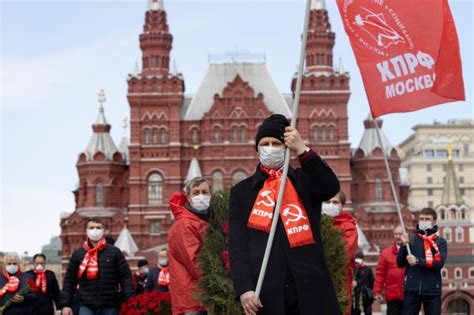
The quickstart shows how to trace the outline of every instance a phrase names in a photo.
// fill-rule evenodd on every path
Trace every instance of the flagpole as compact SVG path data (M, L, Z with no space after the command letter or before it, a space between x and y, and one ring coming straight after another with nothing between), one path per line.
M374 124L376 131L377 137L381 147L384 160L384 162L390 184L391 189L394 200L396 204L397 211L402 229L404 234L408 234L407 233L403 218L401 211L400 204L398 199L398 195L396 191L393 179L388 162L388 161L385 150L384 143L383 145L381 134L376 120L374 120L372 115L370 112L370 118ZM407 244L407 249L408 255L411 255L411 251L410 246L411 245Z
M272 223L263 259L262 264L257 283L255 293L257 297L259 297L261 290L272 246L277 225L284 192L290 163L291 153L290 148L286 148L284 166L277 201L273 215ZM303 74L307 39L309 20L311 5L311 0L307 0L306 7L304 25L304 29L302 37L302 43L301 47L299 65L296 88L294 102L293 100L293 105L291 121L291 127L296 127L296 124L298 112L299 102L301 91L302 78Z

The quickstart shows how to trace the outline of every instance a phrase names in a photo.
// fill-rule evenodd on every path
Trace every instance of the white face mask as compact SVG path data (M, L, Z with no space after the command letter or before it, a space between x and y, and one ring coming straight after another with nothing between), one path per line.
M191 204L193 208L199 211L204 211L208 209L210 205L211 196L210 198L210 196L199 194L201 195L193 196L191 199Z
M149 268L147 267L141 267L140 270L142 274L148 274L149 272Z
M334 217L340 214L341 210L341 207L338 205L330 203L323 203L322 206L322 213L328 215L332 217Z
M418 225L419 225L419 229L426 231L427 230L432 228L432 222L430 221L420 221Z
M168 265L168 259L164 258L158 260L160 261L158 262L160 266L165 267L169 266Z
M6 266L6 270L9 274L13 275L17 273L18 271L18 265L8 265Z
M359 258L355 258L355 263L359 264L359 265L363 263L363 259Z
M35 269L39 271L41 271L45 269L43 264L39 264L35 266Z
M284 148L268 146L259 146L259 159L263 166L267 168L275 169L279 169L284 165L285 150Z
M87 229L87 235L90 240L93 241L97 242L98 241L103 237L103 229L97 229L93 228L95 229Z

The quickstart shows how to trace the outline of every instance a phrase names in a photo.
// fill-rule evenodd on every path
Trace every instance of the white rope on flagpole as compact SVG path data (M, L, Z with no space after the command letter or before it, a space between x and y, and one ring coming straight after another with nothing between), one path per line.
M256 296L259 297L261 290L272 246L277 225L284 192L288 173L291 154L290 148L287 148L285 154L285 159L282 177L276 205L273 215L272 224L267 243L255 292ZM293 100L293 105L291 121L291 127L296 127L296 124L298 112L299 102L301 91L302 78L303 74L307 39L308 30L311 7L311 0L307 0L305 15L304 28L301 47L299 65L296 88L294 102Z
M398 198L398 195L396 191L393 179L388 162L388 160L386 154L385 149L377 122L377 121L373 119L372 114L370 114L370 118L371 120L374 124L376 131L377 137L381 147L383 155L385 167L387 172L387 175L389 180L392 193L394 200L396 204L397 211L402 229L404 234L407 234L406 228L404 222ZM411 251L410 246L411 245L407 244L407 249L408 255L411 255Z

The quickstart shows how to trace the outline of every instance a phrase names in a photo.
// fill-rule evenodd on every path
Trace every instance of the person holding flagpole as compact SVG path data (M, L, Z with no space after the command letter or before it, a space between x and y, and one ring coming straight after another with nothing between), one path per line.
M264 120L257 133L255 141L258 155L260 161L254 174L232 187L230 194L229 215L229 247L231 274L236 295L241 302L246 315L260 314L287 315L342 314L325 260L320 233L321 203L335 195L340 188L338 179L326 162L304 144L298 131L291 126L284 115L274 114ZM266 246L281 180L282 168L284 164L285 146L298 156L301 167L296 169L290 167L281 207L280 216L260 295L256 295L255 289Z

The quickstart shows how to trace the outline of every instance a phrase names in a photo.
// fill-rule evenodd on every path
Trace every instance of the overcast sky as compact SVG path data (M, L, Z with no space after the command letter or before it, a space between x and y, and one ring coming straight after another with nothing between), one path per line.
M61 212L71 212L74 208L73 191L79 181L75 165L79 153L85 148L92 133L91 126L98 113L97 92L105 88L107 95L104 114L113 127L111 132L117 144L124 133L120 125L123 118L130 115L126 96L126 78L140 58L138 37L142 30L147 0L108 1L104 0L86 1L1 1L1 64L0 251L37 252L53 235L59 235L59 216ZM165 3L170 29L174 37L172 56L185 79L187 94L195 92L208 66L208 55L239 49L255 53L265 53L270 71L282 92L289 93L291 80L297 66L304 13L304 1L188 1L170 0ZM438 106L412 113L389 115L384 117L384 131L392 144L398 144L410 135L415 124L459 118L473 118L473 64L474 0L451 0L450 4L456 23L460 41L467 101ZM349 102L349 133L352 146L357 146L363 131L363 119L368 115L368 106L361 79L334 1L327 0L331 25L336 34L335 65L341 57L344 67L351 75L351 98Z

